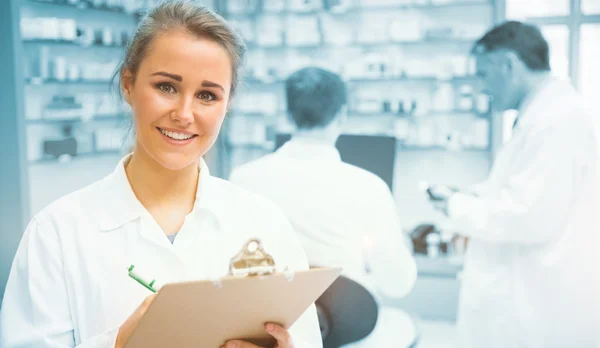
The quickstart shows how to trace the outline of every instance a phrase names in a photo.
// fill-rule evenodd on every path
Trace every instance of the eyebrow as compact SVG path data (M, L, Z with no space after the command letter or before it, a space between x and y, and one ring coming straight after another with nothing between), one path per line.
M224 92L225 92L224 87L216 83L210 81L204 80L201 85L204 87L215 87L220 89Z
M182 82L183 78L181 76L164 72L160 71L162 72L157 72L152 74L151 76L163 76L168 77L179 82Z
M182 82L183 80L182 76L165 72L160 71L160 72L153 73L151 76L163 76L168 77L179 82ZM204 80L201 85L201 86L206 87L213 87L218 88L225 92L224 87L214 82Z

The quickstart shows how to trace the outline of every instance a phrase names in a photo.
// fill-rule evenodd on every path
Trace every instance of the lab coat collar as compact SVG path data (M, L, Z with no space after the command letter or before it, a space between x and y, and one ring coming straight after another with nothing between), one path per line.
M540 121L538 117L544 117L545 112L541 111L549 106L552 102L556 102L560 97L573 94L574 88L570 83L554 76L549 76L535 89L526 97L519 109L518 120L516 128L526 128Z
M322 141L306 138L294 137L282 146L277 152L277 154L283 155L298 159L316 159L334 161L341 161L341 157L336 147L329 143Z
M110 185L105 193L108 196L103 200L109 204L105 208L105 213L100 220L100 229L103 231L109 231L117 229L127 223L143 216L149 214L145 208L137 198L131 187L125 171L125 165L132 154L129 154L122 158L111 175L107 179ZM220 186L217 178L212 177L205 161L201 158L199 166L200 173L197 186L196 197L192 214L196 214L202 212L207 212L213 215L217 220L224 218L225 208L222 197L218 190Z

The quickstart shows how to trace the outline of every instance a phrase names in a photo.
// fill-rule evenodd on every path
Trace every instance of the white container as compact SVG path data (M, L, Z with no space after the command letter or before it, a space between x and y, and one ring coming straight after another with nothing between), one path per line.
M60 39L68 41L75 41L77 36L76 27L76 23L74 20L70 19L63 19L59 20Z
M476 109L478 113L484 114L488 112L489 111L490 99L488 95L483 93L481 93L477 96L477 100Z
M68 68L68 79L72 81L76 81L80 79L80 69L78 65L76 64L70 64Z
M438 258L440 253L441 248L441 239L439 235L440 234L435 233L431 233L426 236L427 249L427 253L428 257L433 258Z
M65 57L59 56L58 55L55 59L54 66L54 78L59 81L65 81L67 78L67 65Z

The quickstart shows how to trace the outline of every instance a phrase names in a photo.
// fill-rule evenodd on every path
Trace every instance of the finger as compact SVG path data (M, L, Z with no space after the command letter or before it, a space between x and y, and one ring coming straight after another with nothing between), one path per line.
M293 346L291 336L288 330L281 326L273 323L267 323L265 326L265 330L277 340L279 347L284 348L292 348Z
M226 344L220 348L262 348L248 342L243 341L239 340L233 340L226 342Z

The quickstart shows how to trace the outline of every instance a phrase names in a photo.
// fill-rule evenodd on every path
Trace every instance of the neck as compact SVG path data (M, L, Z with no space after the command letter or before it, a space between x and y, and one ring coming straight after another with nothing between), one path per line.
M126 165L126 173L133 191L140 202L149 210L153 207L160 206L164 204L171 206L179 206L183 205L188 206L191 212L195 199L199 174L198 165L194 164L180 170L171 170L164 167L148 155L144 150L139 150L139 145L131 156L130 160Z
M522 97L518 107L521 107L526 99L537 91L544 82L550 75L550 71L545 71L543 72L534 72L530 74L524 79L523 84L523 88Z
M294 137L296 139L315 141L333 145L335 144L339 136L339 132L335 130L331 127L324 127L326 128L306 129L299 129L295 132Z

